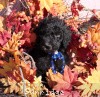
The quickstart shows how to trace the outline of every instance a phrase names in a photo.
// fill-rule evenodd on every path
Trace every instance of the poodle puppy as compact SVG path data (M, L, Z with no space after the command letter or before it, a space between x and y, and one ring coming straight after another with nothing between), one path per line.
M70 41L71 37L71 32L69 27L65 24L64 20L60 19L57 17L47 16L49 17L47 17L40 21L40 22L37 27L34 31L36 33L37 37L36 43L32 50L30 54L32 56L36 63L37 71L37 75L41 75L44 76L50 67L51 67L54 73L56 73L56 71L61 72L59 73L63 73L64 66L69 62L69 58L66 52L66 48Z

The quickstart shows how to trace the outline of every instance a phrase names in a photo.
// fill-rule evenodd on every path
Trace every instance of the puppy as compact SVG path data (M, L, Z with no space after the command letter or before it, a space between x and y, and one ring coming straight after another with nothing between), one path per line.
M64 66L69 63L69 58L66 52L67 45L69 44L71 38L71 34L72 34L69 27L65 24L64 20L60 19L57 17L47 16L49 17L47 17L40 21L40 22L37 27L34 31L36 33L37 37L36 43L31 52L30 53L31 57L32 56L36 63L37 71L37 75L40 75L45 76L46 73L50 67L51 67L54 73L58 72L63 73ZM56 55L56 59L55 57Z

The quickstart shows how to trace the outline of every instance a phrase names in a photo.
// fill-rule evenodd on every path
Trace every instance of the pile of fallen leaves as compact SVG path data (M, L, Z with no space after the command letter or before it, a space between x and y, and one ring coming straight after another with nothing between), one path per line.
M0 0L0 83L2 83L4 91L5 94L10 93L14 93L27 97L39 97L42 95L46 95L46 97L85 97L100 96L100 63L100 29L99 14L95 13L94 12L95 16L92 18L95 23L89 22L89 20L85 20L79 19L79 12L83 10L84 10L84 5L80 4L80 0L73 0L72 4L70 6L65 4L63 0L9 0ZM34 60L27 52L31 49L35 42L36 38L36 36L34 32L35 27L37 26L41 19L42 19L49 15L50 14L53 16L57 16L61 18L65 19L66 25L68 25L73 33L72 36L71 41L68 46L66 51L70 57L70 64L67 65L64 70L64 74L60 74L59 72L55 74L54 75L52 71L50 68L46 74L47 76L47 80L48 84L51 89L46 88L42 81L42 77L41 76L37 77L36 74L36 68ZM84 25L83 28L82 28L83 23L86 27L84 29ZM96 24L95 20L99 20ZM18 8L15 7L18 6ZM82 32L79 31L81 30Z

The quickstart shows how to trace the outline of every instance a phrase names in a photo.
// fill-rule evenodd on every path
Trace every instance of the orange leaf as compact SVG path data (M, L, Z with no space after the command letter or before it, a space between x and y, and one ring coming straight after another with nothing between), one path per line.
M13 71L17 66L17 65L11 57L9 60L9 62L4 61L3 65L1 66L4 68L0 68L0 74L4 75L2 76L7 76L7 72Z
M30 64L25 64L22 60L21 62L21 66L24 77L29 81L32 82L34 81L34 77L36 74L36 68L32 68L31 69Z
M0 0L0 10L1 10L5 7L7 6L8 0Z
M49 86L52 87L56 85L58 83L63 83L64 82L63 78L63 74L62 76L59 72L55 74L54 74L50 68L47 73L47 78Z

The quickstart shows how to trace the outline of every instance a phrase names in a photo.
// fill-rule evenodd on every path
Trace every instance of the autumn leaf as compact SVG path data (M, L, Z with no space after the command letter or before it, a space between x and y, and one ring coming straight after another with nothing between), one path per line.
M91 51L92 50L87 47L80 47L82 48L77 48L76 57L77 57L77 61L85 62L91 60L90 62L92 62L92 60L95 61L96 59L94 55L93 57L93 52Z
M13 34L11 38L8 42L4 47L4 48L9 50L10 49L14 50L18 50L18 49L20 46L21 45L20 40L22 38L23 34L22 32L17 33L19 34L13 33Z
M0 5L0 9L1 11L4 7L1 3Z
M0 45L2 46L6 44L11 37L11 34L6 31L2 31L4 32L0 32Z
M76 61L73 65L72 63L72 68L73 66L72 71L78 71L76 72L80 75L81 73L84 77L88 77L85 75L88 75L91 68L92 68L94 67L88 64L83 63L85 62L78 62Z
M12 92L18 93L20 91L20 87L19 87L17 82L13 79L9 77L5 78L0 79L0 83L1 82L4 84L2 85L7 87L6 88L4 91L5 94L10 93L14 93Z
M63 79L67 82L71 84L72 83L77 80L78 74L77 72L72 72L70 68L66 66L64 70L64 72ZM67 77L66 78L66 76L67 76Z
M26 79L32 83L34 81L34 77L36 74L36 68L31 68L30 64L27 64L24 62L22 60L20 65L22 69L23 74Z
M62 79L64 80L62 82L60 78L59 80L61 81L59 82L57 82L57 83L54 87L53 89L61 91L59 90L65 90L63 91L70 90L71 90L74 82L76 81L78 76L77 72L72 72L70 68L67 66L65 66L63 77Z
M53 6L50 8L50 13L54 16L61 15L65 13L67 14L68 13L68 9L67 6L65 6L64 2L61 0L54 1L56 0L54 0Z
M1 10L5 7L7 6L8 0L0 0L0 10Z
M19 58L17 56L21 54L20 50L19 52L19 48L21 45L21 41L20 41L23 35L23 33L21 32L17 33L19 34L13 33L13 34L11 38L12 39L8 39L10 40L3 46L2 50L10 53L14 56L15 60L15 61Z
M30 83L28 80L24 79L26 88L25 87L25 92L28 97L34 97L32 96L36 97L39 97L42 92L44 88L44 87L41 80L41 76L37 77L35 75L34 82ZM4 89L4 93L6 94L9 93L13 93L14 92L19 94L20 95L24 95L23 92L23 81L18 82L13 79L9 77L5 78L0 79L0 82L4 83L3 84L3 86L7 87Z
M26 84L25 92L27 96L28 97L40 97L41 94L44 88L42 83L41 80L42 77L41 76L37 77L35 75L34 82L30 83L29 81L25 79L25 86ZM23 90L22 92L23 88L23 81L22 81L19 83L18 84L20 87L21 91L18 92L18 94L23 94Z
M50 87L52 87L56 85L58 81L59 82L63 82L63 77L59 72L56 74L53 73L51 69L50 68L46 74L47 76L47 80Z
M100 22L97 23L97 24L90 27L89 27L87 31L86 30L87 34L86 32L85 34L81 36L80 41L81 41L81 45L79 46L83 47L87 47L88 46L94 53L98 53L100 50L100 28L99 30L100 26Z
M72 88L73 85L74 87L73 83L76 82L78 75L76 72L71 71L71 70L67 65L64 70L64 74L63 75L59 73L53 74L52 70L50 68L49 71L47 73L47 79L48 83L51 87L52 88L55 90L59 91L63 91L64 93L64 95L63 96L61 95L58 97L67 97L65 95L66 93L70 93L67 95L72 95L73 92L70 91L73 91Z
M4 62L2 66L2 68L0 68L0 74L4 76L5 76L9 75L7 73L11 71L13 72L13 71L17 66L18 65L14 63L16 62L11 58L10 57L9 62L4 61Z
M1 69L0 67L0 75L2 75L4 77L10 77L18 82L21 81L21 78L19 70L19 64L16 64L19 62L16 63L14 59L11 58L10 57L8 62L4 61L3 60L2 67Z
M79 16L79 11L80 11L85 7L79 3L79 0L74 0L71 5L71 9L73 17L74 16Z
M81 78L78 79L78 81L79 81L83 84L79 86L78 85L78 90L79 88L82 92L81 95L82 97L87 96L87 97L91 96L92 93L98 93L100 90L100 70L94 70L96 69L92 70L91 75L90 75L85 79L84 80Z
M42 9L46 8L47 11L50 11L50 9L53 5L53 0L39 0L40 2L40 8Z

